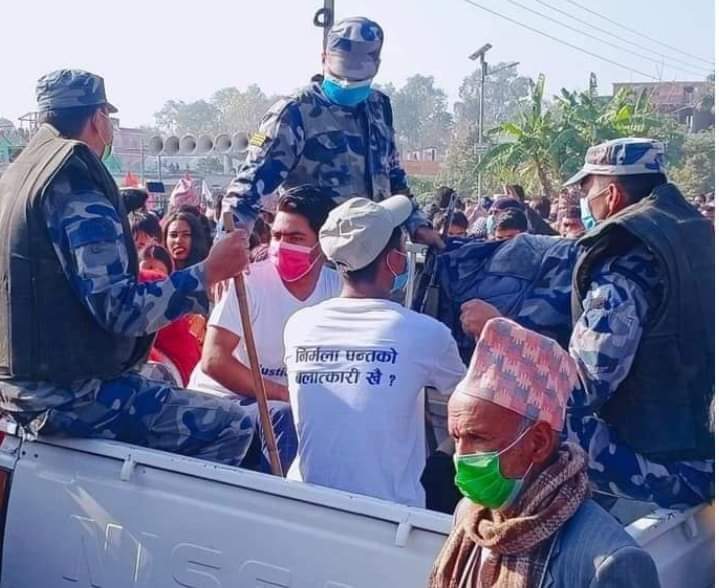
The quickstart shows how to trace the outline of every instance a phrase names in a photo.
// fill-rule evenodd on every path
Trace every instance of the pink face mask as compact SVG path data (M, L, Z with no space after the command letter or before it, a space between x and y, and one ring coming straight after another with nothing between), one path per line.
M313 258L313 251L319 246L319 242L314 247L309 247L272 240L269 247L269 258L276 268L282 280L286 282L294 282L306 276L311 270L320 258L320 256Z

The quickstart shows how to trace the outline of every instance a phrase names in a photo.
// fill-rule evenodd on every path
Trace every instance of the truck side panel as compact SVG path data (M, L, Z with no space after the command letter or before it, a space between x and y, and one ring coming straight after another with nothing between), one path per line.
M445 538L445 534L322 505L253 489L142 465L129 469L119 460L40 443L24 444L22 457L16 464L7 523L2 575L2 587L70 586L74 588L167 587L259 587L326 588L424 586L431 565ZM225 478L253 474L224 470ZM397 506L399 514L415 510ZM288 486L292 482L271 480Z

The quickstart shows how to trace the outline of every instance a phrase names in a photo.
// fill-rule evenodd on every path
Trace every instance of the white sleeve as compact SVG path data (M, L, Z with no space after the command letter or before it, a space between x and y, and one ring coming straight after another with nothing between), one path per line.
M441 329L437 329L437 338L435 339L439 344L437 348L437 353L432 353L435 360L434 366L429 375L430 382L430 386L434 387L440 394L448 396L452 393L457 385L466 374L466 368L460 357L457 345L448 329L443 324Z
M208 326L217 326L231 332L239 337L243 337L243 332L238 300L233 279L227 281L228 286L223 295L220 301L214 308L211 314L208 322ZM252 282L245 277L245 283L252 324L256 324L258 310L254 301Z

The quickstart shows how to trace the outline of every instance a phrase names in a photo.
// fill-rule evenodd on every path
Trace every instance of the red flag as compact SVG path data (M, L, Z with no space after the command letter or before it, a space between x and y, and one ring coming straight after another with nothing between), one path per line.
M141 187L141 183L140 179L129 171L128 171L123 181L123 187Z

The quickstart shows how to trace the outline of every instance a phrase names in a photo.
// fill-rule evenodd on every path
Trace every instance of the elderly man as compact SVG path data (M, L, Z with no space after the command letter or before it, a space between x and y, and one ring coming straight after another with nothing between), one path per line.
M456 485L465 497L456 510L454 528L437 559L430 580L430 588L522 587L659 587L657 572L652 560L608 513L590 499L586 454L576 445L559 442L567 399L577 380L575 363L557 343L503 318L489 319L480 336L466 377L458 386L449 403L449 430L456 443Z
M155 332L188 313L207 313L209 286L240 273L247 264L246 235L234 234L215 246L205 261L178 271L163 281L140 284L138 258L127 216L116 184L100 159L111 150L113 127L109 115L117 110L106 99L103 78L85 71L64 69L42 76L37 85L37 98L43 124L0 181L0 342L0 409L11 416L30 436L36 433L114 439L234 465L241 463L252 438L252 424L242 408L231 401L173 388L141 376L137 370L150 352Z
M262 197L278 189L307 184L324 189L337 204L357 195L380 201L392 195L410 193L405 172L402 168L395 142L392 111L389 97L370 86L379 69L384 33L378 23L363 17L351 17L336 23L328 33L326 53L322 57L323 77L291 96L278 101L266 114L258 131L251 137L247 158L229 189L225 204L232 209L238 222L250 227L258 213ZM413 200L413 212L405 225L414 241L441 246L441 241Z

